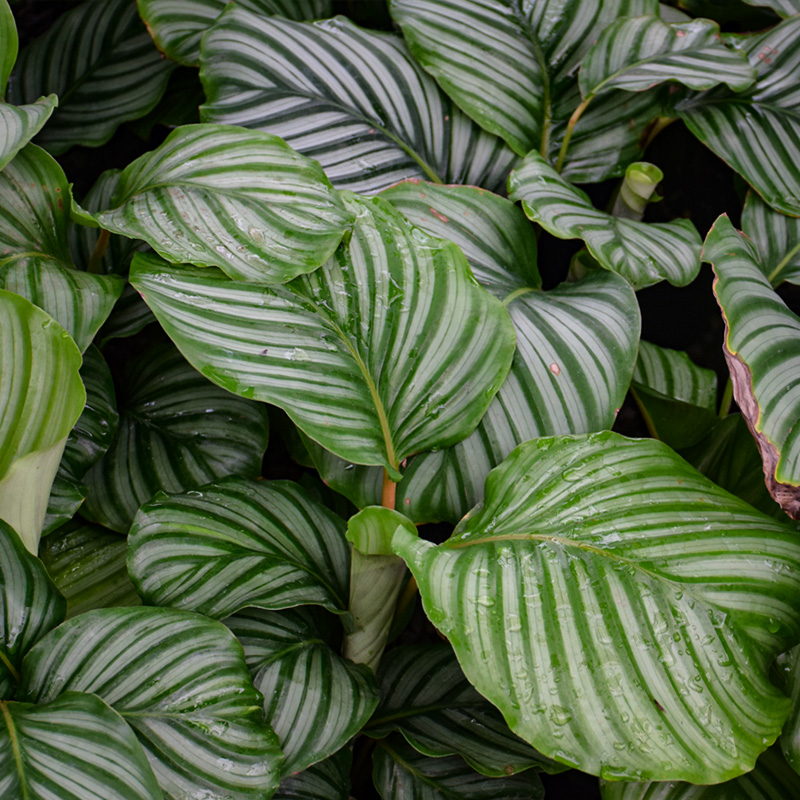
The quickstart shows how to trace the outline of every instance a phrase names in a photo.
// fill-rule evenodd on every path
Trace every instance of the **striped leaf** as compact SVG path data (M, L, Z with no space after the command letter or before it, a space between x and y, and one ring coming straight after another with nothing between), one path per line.
M492 190L500 190L515 159L513 152L462 113L412 58L401 39L393 35L362 30L342 17L315 23L301 23L260 15L234 5L229 7L202 40L201 75L207 98L200 115L204 121L243 125L279 135L300 152L320 162L334 186L370 195L402 180L415 177L439 182L480 185Z
M167 800L200 797L210 800L267 800L275 790L282 757L272 730L262 720L260 695L253 689L239 644L222 624L188 612L154 608L122 608L91 611L68 620L42 639L25 657L18 700L49 704L65 692L78 691L94 693L118 712L135 731Z
M561 765L546 759L511 732L498 710L474 689L464 675L451 648L446 644L397 647L384 656L379 674L381 701L364 732L375 738L383 738L393 731L399 731L418 752L431 757L460 755L472 769L491 777L500 777L518 773L530 768L542 768L549 772L563 771Z
M792 18L762 34L744 38L741 43L742 50L757 71L756 84L745 92L735 93L723 87L688 98L676 106L677 112L692 132L717 155L743 176L770 206L784 213L800 216L800 122L796 119L800 98L795 77L800 64L800 18Z
M127 338L135 335L151 324L157 321L140 294L127 282L107 321L98 334L97 341L99 346L103 347L111 340L117 338Z
M305 608L278 613L252 609L225 620L244 648L245 657L256 687L263 695L265 717L276 732L285 755L281 776L287 777L333 754L361 729L378 703L378 690L372 672L364 666L353 663L339 656L326 641L325 631L330 629L330 620L316 618Z
M373 781L383 800L459 800L541 800L544 796L544 790L537 774L530 771L522 775L495 778L487 777L472 770L463 759L456 756L441 758L430 758L417 752L400 737L395 736L380 742L373 754Z
M64 619L66 604L41 562L27 551L22 541L8 524L0 520L0 700L12 697L14 686L19 678L21 663L24 655L40 638Z
M217 272L177 269L137 254L130 278L189 361L211 379L230 390L280 406L307 435L341 457L356 463L384 466L396 481L400 462L414 452L449 446L468 435L477 425L508 372L514 349L514 329L501 303L475 284L463 254L454 244L430 238L410 226L385 200L347 196L346 203L358 215L351 239L324 268L282 287L266 287L227 281Z
M800 543L792 530L763 515L707 480L657 440L627 440L609 431L584 437L544 438L521 445L488 478L484 503L464 518L448 541L438 547L398 528L393 545L416 577L427 616L451 642L466 676L480 693L500 708L510 728L544 754L560 762L609 779L666 780L717 783L752 769L759 754L778 736L791 707L788 700L766 678L771 659L800 633L796 596L800 583Z
M634 783L601 781L601 795L604 800L778 800L800 796L800 776L788 766L777 748L771 748L760 757L753 771L726 783L709 786L700 786L674 781L660 783L652 782Z
M800 14L800 2L797 0L742 0L746 3L757 6L768 7L772 9L782 17L789 17Z
M123 281L115 276L95 275L74 270L68 244L68 236L71 190L62 169L52 157L38 147L29 144L0 174L0 288L22 295L56 319L72 336L83 352L109 314L124 285Z
M775 211L771 208L755 193L751 191L748 195L742 214L742 230L753 242L758 253L758 265L772 285L776 287L785 281L796 284L800 283L800 220Z
M3 401L0 405L0 516L16 530L29 550L36 553L51 485L56 474L68 435L84 407L86 396L79 374L81 355L75 344L63 328L48 315L21 296L0 289L0 391Z
M164 345L148 349L136 359L127 363L118 387L119 424L116 437L103 458L86 473L84 480L90 491L81 513L89 518L119 532L127 532L137 509L159 491L182 492L230 475L258 476L267 442L268 426L266 411L262 406L248 402L212 385L189 365L174 348Z
M754 247L734 229L727 217L720 217L707 236L703 257L713 265L715 274L714 291L722 312L726 328L724 348L736 400L761 453L766 483L771 495L794 520L800 517L800 426L795 425L800 415L800 387L795 379L797 359L800 355L800 320L775 292L759 267Z
M5 95L7 83L18 54L18 37L14 17L7 0L0 0L0 98Z
M0 703L4 723L0 728L0 793L3 797L42 800L57 797L61 800L160 800L163 796L149 763L133 732L121 717L102 700L90 694L69 692L40 707L23 703Z
M174 65L160 57L137 13L135 5L128 0L88 0L76 8L60 16L58 22L21 52L12 75L7 100L16 104L31 103L43 95L54 93L59 96L59 107L46 127L36 141L53 154L60 154L74 145L98 146L108 141L121 123L144 115L154 107L163 93Z
M350 774L352 754L349 748L345 747L332 756L295 775L284 778L272 800L350 800Z
M779 657L776 663L777 670L782 680L782 687L792 700L792 712L783 729L780 741L782 752L789 764L796 773L800 773L800 646L796 646ZM795 774L795 780L799 779Z
M281 609L303 604L319 604L334 612L345 612L348 601L349 552L344 537L345 525L341 519L308 496L299 485L286 481L259 482L233 478L179 495L161 496L139 510L129 535L129 571L138 590L150 604L194 610L211 617L222 618L249 606L270 609Z
M579 84L584 100L614 89L637 92L645 91L664 81L675 81L695 90L705 90L723 83L736 92L750 88L757 77L744 52L726 47L720 38L719 26L712 21L703 19L672 25L662 22L658 16L642 16L616 21L607 27L582 62L579 77Z
M199 61L200 38L225 8L225 0L138 0L139 12L160 51L170 58L184 65L197 66ZM331 15L332 0L240 0L240 5L254 12L266 15L279 15L298 21L323 18Z
M6 166L29 141L40 131L51 115L58 103L56 95L52 94L47 97L43 97L30 104L18 106L0 102L0 169Z
M525 214L554 236L563 239L582 239L591 254L604 268L623 275L637 290L665 280L676 286L686 286L699 273L701 240L693 224L688 220L677 220L667 223L646 223L612 216L595 208L585 193L565 180L537 152L531 152L509 178L509 198L521 201Z
M92 215L104 229L147 242L167 260L219 267L232 278L280 284L317 268L332 255L353 218L334 193L319 165L297 154L280 139L272 135L231 126L211 125L187 125L174 130L159 148L138 158L121 173L112 208Z
M73 617L93 609L141 605L141 601L129 577L126 565L127 547L126 539L101 527L78 520L68 523L51 535L43 539L40 545L39 555L54 583L67 600L67 617Z
M454 523L482 499L485 476L520 443L539 436L595 431L610 428L626 394L634 366L640 322L635 296L626 280L601 270L579 282L563 284L552 291L515 290L504 299L517 333L517 348L511 372L473 434L452 448L411 457L396 490L398 506L415 522L448 520ZM379 471L366 469L335 458L312 446L311 451L325 481L360 507L381 502L381 476Z

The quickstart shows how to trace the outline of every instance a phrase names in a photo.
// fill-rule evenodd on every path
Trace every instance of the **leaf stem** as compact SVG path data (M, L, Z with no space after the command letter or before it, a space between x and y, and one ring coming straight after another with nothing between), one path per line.
M725 418L729 413L733 398L733 384L731 379L729 378L726 384L721 401L718 416L721 418Z
M20 675L19 673L10 661L0 649L0 662L4 664L9 671L16 682L20 682Z
M389 476L388 472L384 467L383 475L382 498L381 502L383 507L393 510L395 510L396 500L396 491L397 485Z
M677 118L665 117L657 117L646 130L642 141L640 145L642 151L646 151L654 139L665 129L674 122L677 121Z
M110 231L102 229L98 237L96 244L89 261L87 268L87 272L96 274L100 274L102 271L101 261L107 249L110 239Z
M0 710L7 726L11 743L14 761L19 775L22 776L22 759L16 729L5 701L0 701ZM29 796L27 788L27 784L24 780L20 780L20 786L22 793L20 800L26 800Z
M773 271L769 274L768 279L774 288L776 286L775 281L783 270L800 251L800 241L786 255L778 264Z
M559 174L562 170L566 155L573 133L575 126L593 98L593 95L588 95L575 110L569 119L556 164L555 169Z

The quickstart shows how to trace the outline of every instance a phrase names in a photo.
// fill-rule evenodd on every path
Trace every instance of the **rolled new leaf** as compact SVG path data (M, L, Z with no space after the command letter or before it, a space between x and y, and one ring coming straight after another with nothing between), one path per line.
M488 478L484 502L465 517L445 543L437 547L398 529L393 544L416 577L427 616L448 637L471 684L500 709L512 730L544 754L560 762L609 779L680 780L705 784L728 780L752 769L759 754L778 737L792 705L768 680L767 673L774 656L800 635L796 598L800 583L800 543L794 530L761 514L707 480L661 443L604 432L587 436L538 439L520 446Z

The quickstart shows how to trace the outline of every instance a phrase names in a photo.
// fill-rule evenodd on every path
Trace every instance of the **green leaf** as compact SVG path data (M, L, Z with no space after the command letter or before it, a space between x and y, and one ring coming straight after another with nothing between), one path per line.
M796 75L800 61L800 18L792 18L762 34L743 39L742 47L750 62L758 70L756 84L746 92L734 93L725 88L719 88L688 98L676 106L677 112L693 133L717 155L743 176L771 207L784 213L800 215L800 125L797 119Z
M81 355L68 333L46 313L18 295L0 289L0 362L5 366L0 375L0 469L0 516L16 530L29 550L36 552L51 486L69 433L82 411L86 396L79 374Z
M43 129L37 142L54 154L60 154L74 145L98 146L108 141L121 123L144 115L154 107L163 93L174 65L160 57L137 13L135 5L127 0L90 0L60 16L57 23L23 50L14 69L7 100L16 104L31 103L42 95L53 93L59 96L59 105L48 126Z
M0 0L0 98L5 95L7 83L18 54L18 37L14 17L7 0Z
M182 495L160 496L140 510L130 530L129 571L138 590L151 604L193 610L218 619L250 606L268 609L281 609L303 604L318 604L340 614L347 609L349 554L344 538L344 522L323 506L313 501L300 486L288 481L258 482L232 478Z
M262 720L260 696L252 687L240 646L224 625L188 612L154 608L123 608L90 611L63 623L39 642L25 657L19 700L47 704L68 691L92 692L109 704L133 728L168 800L196 797L232 800L267 800L275 790L281 757L273 732Z
M0 174L0 288L22 295L56 319L75 340L81 351L86 349L109 314L124 285L120 277L95 275L74 270L68 244L69 209L71 194L70 186L60 166L47 152L29 144Z
M314 765L304 771L283 780L272 800L350 800L350 775L352 756L350 749L345 747L329 758Z
M126 539L101 527L75 519L41 541L39 555L54 583L67 600L67 617L73 617L93 609L141 605L141 601L128 575L126 560L128 548Z
M375 785L383 800L489 800L541 800L544 796L544 790L537 774L532 772L516 776L497 778L486 777L474 771L460 757L430 758L419 753L399 737L392 737L379 743L373 755L373 778Z
M536 152L531 152L509 178L509 198L520 201L527 216L553 235L562 239L582 239L590 252L604 268L622 275L638 289L666 280L674 286L686 286L699 273L701 241L696 229L690 221L682 219L666 223L646 223L615 217L594 208L587 194L568 182Z
M208 102L200 109L203 121L236 124L276 133L298 151L320 162L334 186L370 195L404 179L417 177L437 182L480 185L494 191L502 187L515 158L512 151L465 116L413 60L400 37L360 29L342 17L315 23L300 23L256 14L231 5L204 37L201 49L201 75Z
M47 97L43 97L28 105L17 106L0 102L0 169L6 166L29 141L39 132L51 115L58 102L56 95L52 94Z
M121 173L112 208L92 215L104 229L146 241L168 261L220 267L231 278L280 284L317 268L331 256L353 219L331 187L319 165L297 154L276 136L232 126L212 125L187 125L173 131L159 148L138 158Z
M542 768L549 772L560 772L564 767L544 757L511 732L498 710L474 689L464 675L451 648L446 644L396 647L384 656L379 674L381 701L364 732L375 738L383 738L393 731L399 731L417 751L431 757L459 755L474 769L484 775L495 777L507 776L532 768Z
M790 765L796 773L800 773L800 646L796 646L778 658L776 665L783 681L782 687L792 700L792 712L783 729L780 741L783 754ZM794 774L794 780L799 781L797 774Z
M222 0L139 0L139 11L159 49L168 57L182 64L193 66L198 64L201 37L225 8L226 3ZM331 16L332 0L240 0L240 5L248 10L266 15L280 15L297 21L327 17Z
M768 7L772 9L781 16L786 17L791 17L800 13L800 2L797 0L742 0L746 3L757 6Z
M800 633L796 596L800 579L800 544L795 533L712 484L661 443L604 432L583 437L543 438L521 445L488 477L484 502L464 518L446 543L438 547L398 530L393 545L416 577L427 616L451 642L467 677L480 693L500 708L511 729L544 754L560 762L609 779L687 780L696 783L721 783L753 768L757 756L779 735L790 703L766 678L771 659Z
M152 323L157 321L140 294L127 282L125 287L106 322L98 334L98 345L103 347L111 340L117 338L127 338L135 335Z
M755 249L733 226L725 216L718 219L706 238L704 258L713 265L716 277L714 291L722 312L726 328L724 350L737 403L756 441L762 458L766 483L771 495L793 519L800 518L800 428L796 423L800 415L800 387L794 377L796 360L800 355L800 320L775 292L757 264Z
M768 206L757 194L751 191L748 195L742 214L742 230L752 241L758 253L758 264L774 288L785 281L796 284L800 283L800 220L775 211Z
M189 361L212 380L232 391L280 406L307 435L341 457L357 463L384 466L396 481L400 462L414 452L452 445L474 429L506 376L514 351L513 327L500 302L475 284L464 256L455 245L430 238L410 226L385 200L347 196L347 204L358 216L351 239L326 266L283 287L265 287L227 281L217 272L177 269L141 255L135 257L131 280Z
M265 407L242 400L211 384L188 364L172 346L159 345L145 351L136 359L127 363L118 387L119 423L116 436L105 456L86 473L84 480L90 491L81 513L89 518L119 532L127 532L137 509L159 491L182 492L230 475L258 476L268 436L268 420Z
M705 90L723 83L736 91L747 89L756 80L756 71L741 51L727 48L720 39L719 25L708 20L701 19L671 26L654 15L617 20L607 27L582 62L579 77L581 93L585 99L615 89L637 92L645 91L664 81L676 81L692 89Z
M316 618L306 608L277 613L252 609L225 620L244 648L245 657L256 687L263 695L265 716L277 734L286 759L282 768L283 778L333 754L361 729L378 704L378 691L372 671L339 656L329 645L321 632L330 627L330 621Z
M13 529L0 519L0 701L13 695L13 685L17 682L23 657L35 642L64 619L66 603L40 561L28 551Z
M121 717L99 698L89 694L69 692L40 707L22 703L0 703L4 725L0 726L0 792L3 797L42 800L57 797L61 800L161 800L163 795L145 755L133 732Z

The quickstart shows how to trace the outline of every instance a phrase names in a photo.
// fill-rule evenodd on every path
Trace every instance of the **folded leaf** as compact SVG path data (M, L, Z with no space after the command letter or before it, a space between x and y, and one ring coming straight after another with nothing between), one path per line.
M16 155L41 129L49 118L58 103L56 95L52 94L47 97L42 97L30 104L18 106L0 102L0 170L7 165ZM2 32L0 32L0 42L2 42Z
M800 219L774 211L755 193L751 191L748 195L742 214L742 230L753 242L758 252L758 265L769 281L775 287L786 281L796 284L800 283Z

